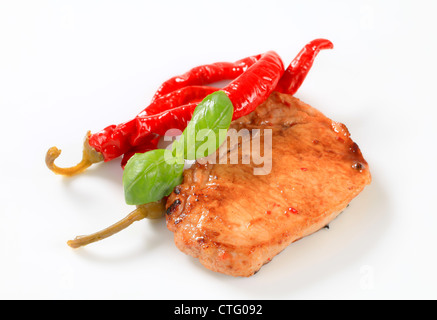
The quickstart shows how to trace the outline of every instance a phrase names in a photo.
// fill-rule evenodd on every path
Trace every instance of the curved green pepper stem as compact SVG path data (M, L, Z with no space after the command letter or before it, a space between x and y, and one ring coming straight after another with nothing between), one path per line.
M103 155L97 151L89 145L89 138L91 134L88 130L84 143L82 160L76 165L72 167L66 168L62 168L57 166L54 162L59 156L62 152L57 147L53 147L49 149L46 155L45 161L48 168L55 173L66 176L72 176L81 173L93 164L100 162L104 160Z
M133 211L121 220L110 226L102 230L92 234L88 235L77 236L74 240L70 240L66 243L73 248L78 248L104 239L109 237L123 230L128 227L133 223L141 220L145 218L156 219L162 217L164 213L165 209L165 200L163 200L139 206Z

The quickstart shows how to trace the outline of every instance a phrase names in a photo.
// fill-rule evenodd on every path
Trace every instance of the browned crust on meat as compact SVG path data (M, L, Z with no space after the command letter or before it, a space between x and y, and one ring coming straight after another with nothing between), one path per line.
M330 120L317 110L289 95L274 93L251 114L232 123L231 128L269 128L273 130L273 160L271 173L263 176L253 175L254 164L197 164L184 172L184 180L167 199L167 228L174 233L176 246L183 252L197 258L206 268L234 276L251 276L291 243L321 229L336 217L371 181L368 165L356 143L352 141L345 125Z

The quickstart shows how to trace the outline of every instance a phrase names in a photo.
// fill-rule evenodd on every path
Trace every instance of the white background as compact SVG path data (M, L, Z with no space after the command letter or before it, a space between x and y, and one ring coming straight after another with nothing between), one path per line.
M436 298L437 190L436 60L437 52L435 15L437 6L435 1L167 1L2 1L0 5L0 108L1 112L0 207L0 298L7 299L405 299ZM164 220L139 222L114 237L78 250L70 249L65 242L77 235L94 232L124 217L132 208L124 203L119 160L96 166L83 175L69 179L54 175L45 167L44 157L48 148L55 145L64 150L57 164L67 166L79 162L83 137L87 130L97 131L108 125L130 119L144 107L162 82L199 64L233 60L270 50L278 51L286 66L306 42L319 37L328 38L335 44L334 50L321 52L304 84L296 95L333 119L346 124L370 165L374 181L331 226L290 246L252 278L235 278L211 272L176 248Z

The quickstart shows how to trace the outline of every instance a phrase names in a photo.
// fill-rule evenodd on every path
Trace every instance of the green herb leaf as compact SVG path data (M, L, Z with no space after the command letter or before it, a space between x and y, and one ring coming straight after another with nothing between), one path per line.
M135 154L126 164L123 175L123 183L126 203L130 205L139 205L160 200L171 193L175 186L179 185L182 181L182 177L184 165L183 159L173 157L171 151L164 149L157 149L141 154Z
M215 152L224 141L233 116L233 105L224 91L217 91L206 97L195 109L191 120L178 141L173 144L173 150L159 149L140 154L135 154L127 163L124 170L123 181L126 203L132 205L139 205L157 201L170 194L173 189L182 182L184 163L184 159L192 160L207 156Z
M226 134L232 120L233 112L233 106L231 101L225 92L221 91L217 91L207 96L195 109L191 120L178 141L173 144L173 152L181 156L181 150L183 150L183 157L188 160L193 160L208 156L216 151L226 138Z

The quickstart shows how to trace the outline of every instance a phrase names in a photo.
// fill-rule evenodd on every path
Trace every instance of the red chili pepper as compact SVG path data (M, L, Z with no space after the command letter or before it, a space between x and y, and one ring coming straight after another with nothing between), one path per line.
M307 44L299 53L293 60L289 66L285 71L277 86L275 90L279 92L293 95L299 88L305 79L308 73L312 66L314 60L320 51L324 49L333 49L333 44L329 40L323 39L315 39Z
M169 93L156 98L153 102L144 109L138 116L144 116L161 113L162 112L188 103L195 102L199 102L205 98L208 95L220 89L218 88L206 86L188 86L176 90Z
M233 81L222 89L228 96L232 102L234 107L234 111L233 120L245 115L253 111L257 106L267 99L276 86L284 71L282 60L277 53L271 51L262 55L258 61ZM149 116L140 116L135 119L136 123L136 132L131 136L130 145L134 146L143 144L145 139L152 133L164 136L169 129L176 129L183 130L191 118L197 103L190 103L183 106L162 112L162 113Z
M55 166L53 161L59 156L60 152L55 146L47 153L46 160L47 166L55 172L61 174L72 175L82 171L91 164L100 161L108 161L125 154L124 161L130 157L133 152L155 148L159 135L165 134L168 129L175 128L183 130L191 118L197 104L208 94L218 90L217 88L203 87L203 85L223 80L234 80L222 89L228 95L234 106L233 120L250 113L269 96L274 89L280 92L292 94L299 88L306 76L316 56L320 50L334 47L330 41L322 39L316 39L305 46L292 62L285 72L282 61L276 53L271 51L264 54L248 57L232 63L226 62L215 63L196 67L181 76L174 77L163 83L154 96L151 104L132 120L122 124L109 126L101 131L92 135L88 134L85 144L83 160L75 167L63 169Z
M222 89L228 96L233 104L234 108L233 120L237 119L252 112L260 104L267 99L276 86L284 71L282 60L277 53L270 51L260 56L259 60L242 74L229 84ZM186 126L188 122L191 118L197 103L192 103L151 116L136 117L136 130L130 141L132 145L139 145L151 133L163 135L170 129L175 128L182 131Z
M284 68L283 63L279 55L275 51L270 51L260 56L259 60L246 71L237 78L222 89L228 96L232 102L234 107L234 111L233 120L234 120L250 113L255 110L258 105L265 101L275 88L284 72Z
M143 119L144 123L140 125L135 125L138 129L129 141L126 140L122 145L128 150L123 156L121 164L123 169L129 159L136 153L143 153L157 148L157 144L160 136L169 135L167 130L179 130L182 132L191 118L194 110L200 101L196 102L192 102L173 109L164 111L161 113L153 115L137 117L134 121L139 121L136 119ZM118 149L118 153L124 152L122 149ZM152 127L155 132L151 134ZM111 142L109 138L107 142ZM131 147L137 145L139 147Z
M103 155L104 161L109 161L118 157L129 151L135 146L141 145L136 139L135 145L130 142L132 132L136 131L136 123L134 118L133 120L117 125L112 125L107 127L100 131L89 136L89 142L90 146ZM145 108L137 117L149 116L173 109L189 103L199 102L207 95L220 89L217 88L202 86L190 86L176 90L157 99ZM145 145L144 149L149 145L149 141L154 139L157 135L152 136L142 140ZM166 114L162 119L170 119Z
M174 128L180 128L183 130L184 123L190 120L195 107L206 95L218 90L218 88L202 86L201 85L215 82L226 79L233 79L245 71L259 59L262 55L258 55L245 58L233 63L229 62L222 62L195 67L181 76L174 77L163 83L153 98L152 103L143 110L136 118L142 118L157 114L164 112L162 115L150 118L145 121L144 125L136 129L136 123L135 119L128 122L117 125L112 125L105 128L99 132L92 134L89 138L90 146L103 155L104 161L109 161L118 157L129 151L132 147L140 145L146 138L147 132L145 128L150 128L150 123L154 123L155 133L161 132L162 134L172 127L168 126L174 124ZM178 107L180 108L171 112L167 112ZM131 132L136 132L132 139Z
M252 65L258 61L261 57L261 55L255 55L233 62L220 62L198 66L181 75L170 78L162 84L153 97L152 102L164 95L187 86L200 85L205 85L224 80L232 80L234 79L243 73Z
M208 90L216 91L216 87L210 89L195 87L201 85L229 79L237 78L223 89L228 95L234 106L234 119L250 113L261 103L266 99L276 86L284 71L282 61L276 53L271 51L264 54L248 57L233 63L223 62L196 67L181 76L171 78L162 85L155 95L151 104L133 120L117 125L111 125L99 132L92 135L88 133L84 146L83 159L78 165L70 168L59 168L53 163L61 152L55 147L51 148L46 155L46 163L49 168L56 173L67 175L73 175L82 171L92 164L101 161L109 161L122 155L128 153L124 160L128 159L138 148L146 149L156 147L153 143L160 135L164 135L169 129L177 129L184 130L203 94L207 94ZM173 108L177 104L189 101L191 99L198 100ZM167 95L165 99L158 99L164 95Z
M130 141L129 141L132 146L141 145L147 140L150 134L165 135L170 129L174 129L182 131L184 130L187 124L191 119L194 110L198 104L196 101L182 106L162 112L158 114L147 116L137 117L133 120L136 124L135 131L131 132Z
M138 146L145 138L146 133L144 127L149 127L149 123L154 122L155 131L165 132L172 127L165 126L166 122L169 124L183 123L190 119L196 105L208 94L218 90L218 88L202 86L201 85L227 79L233 79L244 72L253 64L260 59L261 55L256 55L239 60L235 62L222 62L199 66L194 68L182 75L174 77L168 80L161 85L160 89L156 92L151 104L142 111L137 117L142 117L152 115L164 112L161 116L149 118L146 124L138 129L139 134L136 133L129 144L129 137L135 129L135 119L119 125L112 125L90 136L89 141L90 145L98 152L102 153L105 161L109 161L127 152L134 146ZM175 114L173 118L168 111L182 106L182 108L173 112ZM161 128L157 129L159 123Z
M103 158L105 162L109 161L118 157L132 149L132 147L129 142L130 134L135 131L135 121L134 119L127 122L117 125L113 125L109 126L98 132L90 135L89 140L89 144L93 149L102 154ZM150 141L157 137L155 136L150 136L149 141ZM148 141L145 141L146 144Z
M138 147L136 147L132 149L124 154L121 162L121 166L124 170L124 168L128 160L136 153L144 153L151 150L157 149L158 144L159 140L159 137L156 138Z
M168 129L172 128L171 125L175 125L174 128L179 128L178 123L182 121L189 121L191 117L186 120L187 114L192 114L196 105L207 95L218 90L218 88L210 87L191 86L177 90L157 99L146 108L133 120L117 125L111 125L96 133L92 134L89 138L89 145L104 156L104 161L109 161L118 157L129 151L134 147L137 147L144 143L146 145L158 135L163 135ZM148 118L150 122L154 122L162 125L161 130L154 130L157 132L141 135L136 133L137 127L136 118ZM140 129L145 131L145 128Z
M190 82L195 80L200 81L205 81L233 74L241 72L243 66L247 67L250 61L257 59L256 63L249 66L245 72L241 74L234 80L222 89L228 96L232 102L234 107L234 111L233 120L245 115L253 111L260 104L266 100L277 84L284 71L283 63L279 55L275 51L270 51L264 54L243 59L235 63L221 63L195 68L190 71L183 76L173 78L167 82L162 88L168 88L172 85L179 85L185 81ZM172 128L183 130L190 119L198 103L190 103L181 107L165 111L152 117L144 116L136 117L137 127L136 133L131 141L133 145L138 145L145 135L150 132L161 135L164 135L166 131ZM202 70L209 70L206 74L193 79L193 75ZM217 73L219 65L226 65L222 72ZM216 73L211 73L213 69Z

